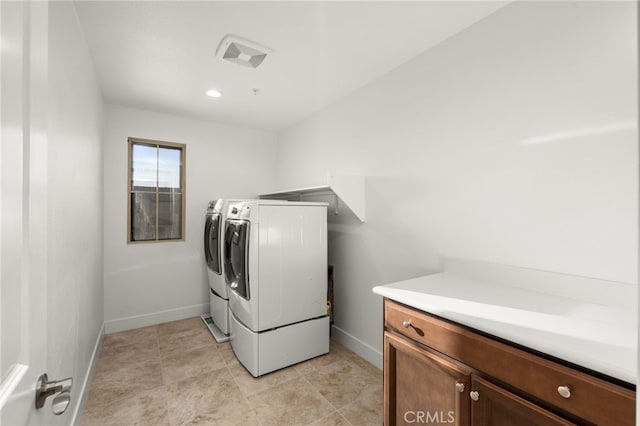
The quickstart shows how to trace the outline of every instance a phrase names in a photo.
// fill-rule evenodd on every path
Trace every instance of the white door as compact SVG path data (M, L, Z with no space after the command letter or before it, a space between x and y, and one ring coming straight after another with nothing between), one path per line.
M51 397L43 409L35 409L35 388L39 376L46 371L47 331L46 283L47 187L46 115L48 6L46 2L0 2L0 25L1 43L0 66L0 123L1 127L0 166L0 426L51 424Z

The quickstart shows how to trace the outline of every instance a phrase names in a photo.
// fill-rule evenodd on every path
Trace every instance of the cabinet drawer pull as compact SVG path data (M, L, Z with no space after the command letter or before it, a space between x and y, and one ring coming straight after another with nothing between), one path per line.
M465 388L465 384L461 382L457 382L455 385L456 390L461 393L464 392Z
M479 399L479 392L477 391L471 391L469 395L470 395L470 398L474 401L478 401Z
M565 385L566 386L559 386L557 389L558 392L562 397L567 399L571 397L571 392L569 387Z
M411 322L410 320L405 320L404 322L403 320L402 326L407 329L409 328L413 328L416 333L420 336L422 337L424 336L424 332L419 328L415 327Z

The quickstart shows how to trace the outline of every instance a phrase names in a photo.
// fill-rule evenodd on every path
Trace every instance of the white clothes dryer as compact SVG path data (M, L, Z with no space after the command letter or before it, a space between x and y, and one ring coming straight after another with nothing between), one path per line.
M253 200L241 202L229 202L224 241L225 250L224 259L226 281L230 289L229 296L231 345L240 362L256 377L328 352L329 348L329 318L327 314L327 203L292 202L269 200Z

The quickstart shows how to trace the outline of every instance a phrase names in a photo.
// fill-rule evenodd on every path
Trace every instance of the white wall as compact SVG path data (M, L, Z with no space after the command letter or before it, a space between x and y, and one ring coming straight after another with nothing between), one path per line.
M208 287L203 250L203 231L205 211L209 200L230 197L255 197L257 185L273 182L276 159L276 138L274 133L241 128L116 106L107 105L105 109L104 186L105 224L104 228L105 318L107 332L116 331L198 315L208 311ZM186 144L186 241L128 245L126 236L127 200L127 162L128 136Z
M367 177L367 223L361 224L346 215L330 230L330 263L335 265L335 323L337 336L374 363L381 364L382 313L380 298L372 294L371 287L440 270L443 256L463 257L637 284L638 236L638 198L636 6L633 2L516 2L280 135L278 187L296 187L320 183L327 172L363 174Z
M48 221L47 250L48 293L47 298L48 357L46 366L52 380L72 376L74 380L71 405L64 416L52 416L48 419L56 424L67 424L78 409L83 386L89 372L92 354L100 338L103 321L103 189L101 125L102 121L102 99L84 38L78 22L72 2L49 2L49 12L48 151L47 178L48 190L47 217Z

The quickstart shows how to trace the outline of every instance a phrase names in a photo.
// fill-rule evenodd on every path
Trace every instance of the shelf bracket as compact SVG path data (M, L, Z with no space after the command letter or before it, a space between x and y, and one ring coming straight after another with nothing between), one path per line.
M327 184L320 186L301 188L291 190L262 194L258 197L262 198L289 199L301 200L303 196L312 194L333 196L335 203L334 213L338 216L341 203L349 209L361 222L365 223L365 180L364 176L343 175L330 175L327 176Z

